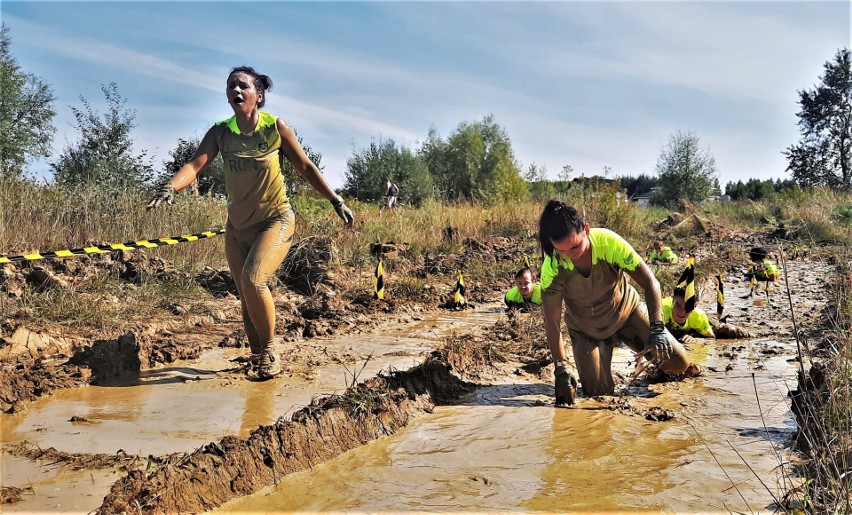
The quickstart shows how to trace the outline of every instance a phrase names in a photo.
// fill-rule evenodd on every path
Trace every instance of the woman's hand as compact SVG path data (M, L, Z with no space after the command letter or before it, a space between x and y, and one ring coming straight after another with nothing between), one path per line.
M351 226L354 221L354 216L350 208L348 208L340 196L336 196L331 202L337 214L344 222L347 226Z
M168 183L167 183L160 186L156 191L154 196L151 201L147 204L146 209L149 210L156 208L165 201L169 205L174 204L175 192L175 187Z

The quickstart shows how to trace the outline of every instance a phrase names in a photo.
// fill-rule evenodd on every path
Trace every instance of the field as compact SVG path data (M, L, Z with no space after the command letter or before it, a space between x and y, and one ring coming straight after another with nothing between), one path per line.
M543 201L497 206L434 203L390 213L355 203L356 227L345 231L325 202L298 198L297 242L279 272L275 287L277 328L285 375L265 384L245 379L245 344L236 292L224 261L221 236L159 248L5 264L0 267L0 397L3 410L3 511L204 512L247 498L236 509L341 511L353 501L316 506L290 496L274 509L252 494L290 480L295 491L305 487L305 470L341 467L374 439L402 446L406 433L427 427L450 406L468 423L509 414L520 432L543 424L558 448L612 449L621 459L606 464L615 479L646 469L659 475L642 497L628 491L607 498L605 490L577 486L585 471L576 468L571 506L529 494L523 504L496 493L492 504L483 501L492 482L511 481L496 471L514 458L487 450L501 460L478 462L474 451L460 451L466 468L457 471L465 486L440 478L431 479L461 496L434 509L429 499L385 489L380 470L352 497L367 499L363 489L384 493L383 500L355 506L354 511L397 511L400 495L414 511L550 511L590 509L604 496L603 510L745 511L786 510L849 512L850 411L849 230L837 216L852 203L848 196L827 192L786 191L764 202L687 206L680 212L635 208L605 186L566 192L566 200L584 206L590 223L619 231L643 254L657 237L682 253L695 253L700 306L715 312L715 275L725 277L729 320L751 333L751 338L690 343L691 356L703 366L702 376L663 382L650 369L633 380L635 357L619 353L617 396L581 399L573 410L553 410L551 367L538 313L503 314L502 297L526 257L538 269L537 220ZM202 232L224 226L224 205L220 200L181 196L173 208L145 214L143 196L54 191L24 183L9 183L0 191L0 254L15 255ZM744 298L747 248L765 245L785 272L769 295ZM458 270L463 272L469 306L463 310L447 309ZM596 423L613 426L604 438L561 434L560 427L594 427ZM386 299L373 300L373 276L378 256L383 259ZM664 292L670 292L683 266L654 268ZM691 489L703 478L702 495L669 485L664 477L681 474ZM555 464L584 463L583 458L550 449L546 458ZM512 438L483 423L474 427L489 440ZM540 481L552 472L531 472L520 463L507 468ZM72 487L83 474L91 474L91 487ZM640 435L633 444L612 445L628 435ZM459 466L450 460L429 465L450 470ZM748 470L752 468L773 473L775 481ZM54 470L75 471L70 481ZM560 479L545 483L560 492Z

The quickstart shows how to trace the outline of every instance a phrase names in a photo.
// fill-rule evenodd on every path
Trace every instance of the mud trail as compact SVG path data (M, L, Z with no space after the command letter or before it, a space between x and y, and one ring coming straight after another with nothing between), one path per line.
M338 511L348 506L357 511L401 509L378 498L404 500L411 509L558 510L559 506L533 494L546 484L560 492L566 462L583 463L580 457L567 452L583 435L567 428L589 427L598 436L588 444L619 457L625 451L611 444L632 433L637 441L623 471L615 466L613 475L629 474L632 468L707 471L715 468L706 455L693 459L672 457L699 453L688 420L722 434L729 430L748 441L777 438L779 448L790 436L789 417L776 413L774 432L762 433L751 409L730 413L730 407L741 405L750 374L766 374L766 394L795 372L795 349L787 304L777 284L771 303L761 298L736 300L748 287L732 273L727 311L732 321L754 333L755 340L695 345L691 352L705 367L704 376L679 383L653 384L644 377L629 383L632 356L623 353L615 367L622 378L616 398L584 399L572 410L553 410L547 354L542 343L521 341L534 314L508 318L487 305L477 313L457 315L392 305L378 312L366 299L343 306L331 295L316 295L309 304L281 303L280 332L288 369L271 390L245 381L239 369L240 324L226 296L213 315L177 325L129 331L109 341L62 340L35 333L22 337L0 373L3 414L4 469L20 471L20 477L3 476L3 489L4 511L203 512L259 491L274 504L265 506L258 496L244 497L244 509L306 509ZM406 484L397 477L400 469L365 469L364 485L337 490L320 506L291 496L302 489L306 472L319 482L323 471L358 470L359 452L371 453L377 445L393 451L414 470L447 469L449 476L427 476L445 489L419 498L385 486ZM789 273L801 332L816 339L828 300L825 289L832 267L818 262L794 262ZM518 446L517 436L539 427L550 437L507 454L457 435L445 446L422 443L445 441L446 434L429 428L462 427L465 433L485 436L499 448ZM649 503L625 504L630 492L616 489L608 507L665 509L672 479L651 481ZM493 503L465 502L509 486L512 473L528 482L530 492L491 496ZM43 489L52 484L72 484L77 496L47 498ZM682 490L674 507L691 510L703 507ZM180 406L198 406L204 413L181 422ZM47 469L52 476L42 487L26 485ZM541 455L541 463L531 468L514 457ZM34 338L42 338L56 352L39 354ZM590 503L602 497L600 489L581 490ZM382 314L388 321L377 333L369 329ZM443 461L416 460L443 454L460 459ZM709 289L705 288L702 305L710 313ZM474 471L469 463L494 452ZM718 478L710 483L721 490L731 487ZM497 420L505 429L495 435L490 427ZM435 501L448 486L455 495ZM669 458L653 457L661 444ZM138 428L160 427L148 437ZM445 351L430 355L431 350L442 346L449 337ZM590 472L568 467L577 478ZM71 448L82 439L86 453ZM366 504L352 505L353 495ZM409 450L418 441L422 452ZM284 489L291 497L276 497Z

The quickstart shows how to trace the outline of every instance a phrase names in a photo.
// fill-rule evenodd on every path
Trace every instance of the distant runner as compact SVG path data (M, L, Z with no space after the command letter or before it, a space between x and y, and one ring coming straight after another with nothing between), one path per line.
M394 211L396 210L399 193L399 189L397 185L391 182L390 178L387 178L387 186L386 190L387 202L387 206L390 211Z
M292 128L283 119L258 109L264 106L267 92L273 87L271 78L255 71L252 67L243 66L232 69L226 81L226 96L234 112L231 118L215 123L207 132L191 160L182 166L172 178L160 186L146 208L154 209L164 202L172 204L175 192L189 186L220 152L223 158L228 217L225 239L226 257L240 296L245 331L252 353L251 362L257 366L257 376L263 380L281 373L280 357L273 347L275 327L275 305L267 283L285 257L291 245L295 224L295 217L287 198L285 183L280 166L280 155L284 155L313 188L329 201L347 226L353 223L353 215L342 199L331 190L318 169L306 156Z

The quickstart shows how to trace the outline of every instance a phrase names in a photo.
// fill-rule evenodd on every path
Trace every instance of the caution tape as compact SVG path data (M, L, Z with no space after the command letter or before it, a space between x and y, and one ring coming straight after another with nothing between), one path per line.
M152 240L141 240L122 243L110 244L44 253L35 253L12 256L0 256L0 264L35 260L90 255L116 251L133 250L143 248L153 248L213 237L226 232L223 228L199 233Z

